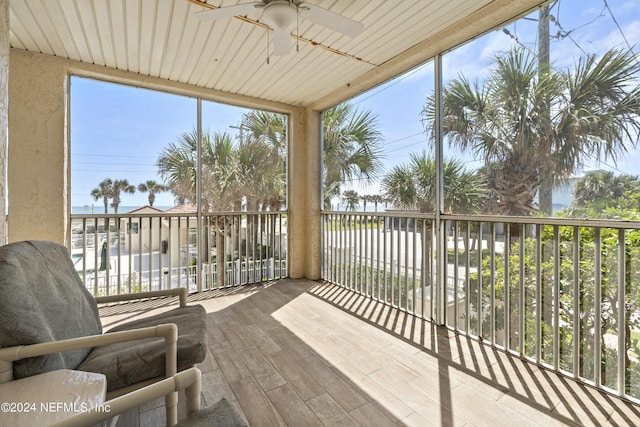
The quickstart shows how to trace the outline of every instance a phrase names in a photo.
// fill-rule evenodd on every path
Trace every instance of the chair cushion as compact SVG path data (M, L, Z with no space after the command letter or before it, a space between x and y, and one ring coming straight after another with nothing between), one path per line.
M106 375L107 381L107 390L110 391L153 378L165 375L165 347L163 338L151 338L112 344L94 348L77 370L102 373ZM154 316L133 321L114 328L108 332L121 331L153 326L165 323L173 323L177 325L178 331L178 372L203 361L205 357L207 344L206 323L206 311L201 305L193 305L174 309Z
M87 290L74 267L69 253L65 247L53 242L37 241L25 241L8 244L0 247L0 347L31 344L101 334L102 329L95 300ZM14 363L14 378L17 379L58 369L76 369L91 349L73 351L20 360Z

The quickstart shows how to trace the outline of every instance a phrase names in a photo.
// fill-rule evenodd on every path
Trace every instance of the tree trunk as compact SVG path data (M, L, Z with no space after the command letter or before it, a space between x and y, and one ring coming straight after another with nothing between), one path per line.
M540 212L546 216L552 216L552 195L554 183L552 178L547 180L546 178L541 180L538 197L539 199L539 208Z

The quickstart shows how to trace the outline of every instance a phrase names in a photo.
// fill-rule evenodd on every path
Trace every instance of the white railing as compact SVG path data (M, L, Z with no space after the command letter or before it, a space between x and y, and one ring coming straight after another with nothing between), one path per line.
M335 283L424 318L438 321L461 333L478 338L497 347L610 392L632 399L640 398L640 222L447 215L441 215L441 233L437 232L435 215L327 212L323 214L323 279ZM444 256L437 256L439 246Z
M106 295L185 287L192 292L259 282L287 276L287 216L285 212L245 212L231 213L181 214L149 213L90 215L72 215L71 255L79 275L93 295ZM226 274L218 275L218 269L224 269Z

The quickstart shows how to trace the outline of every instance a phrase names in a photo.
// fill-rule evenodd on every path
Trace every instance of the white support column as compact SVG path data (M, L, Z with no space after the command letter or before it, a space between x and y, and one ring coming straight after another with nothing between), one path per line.
M10 45L9 34L9 0L0 0L0 201L2 209L0 216L0 245L6 244L8 240L7 235L7 228L5 211L7 203L7 174L8 152L8 120L9 66Z
M321 113L310 109L297 109L291 116L289 125L290 141L288 175L289 207L288 232L289 246L288 250L289 270L290 277L297 278L320 279L321 259L320 253L321 245L320 219L321 199Z

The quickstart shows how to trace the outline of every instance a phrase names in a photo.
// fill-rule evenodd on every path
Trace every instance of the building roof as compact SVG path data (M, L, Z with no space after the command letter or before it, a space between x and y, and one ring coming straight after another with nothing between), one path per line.
M128 214L139 213L159 213L163 212L163 211L154 207L147 205L140 207L134 209L127 212Z
M197 213L197 210L196 205L188 203L187 204L183 204L178 206L175 206L164 211L166 213L178 214L191 213Z

